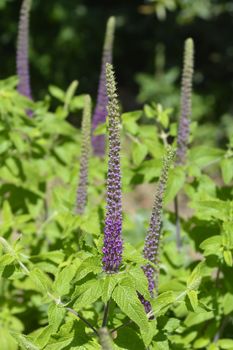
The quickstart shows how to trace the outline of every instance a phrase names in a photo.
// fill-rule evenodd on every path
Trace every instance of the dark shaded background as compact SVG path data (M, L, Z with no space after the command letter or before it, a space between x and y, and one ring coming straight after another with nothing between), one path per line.
M117 26L114 53L114 64L116 69L121 99L125 110L139 107L136 99L139 89L134 76L140 72L154 74L155 48L156 44L163 43L166 49L166 69L176 66L181 67L183 44L185 38L192 36L195 42L196 49L195 60L196 71L195 90L203 96L208 95L214 95L214 104L208 116L209 120L217 122L222 114L232 112L233 106L232 100L233 92L233 1L207 1L211 6L207 8L204 16L194 12L186 18L181 12L185 10L180 6L172 11L167 11L165 20L159 19L154 7L154 3L150 3L136 0L34 0L31 13L31 49L30 53L32 90L35 98L43 97L49 84L55 84L65 89L72 80L79 79L79 93L86 92L96 95L101 58L101 54L106 21L111 14L117 16ZM0 79L15 74L15 51L18 17L21 1L17 0L0 0ZM213 6L221 6L223 10L212 13ZM179 87L179 78L175 82Z

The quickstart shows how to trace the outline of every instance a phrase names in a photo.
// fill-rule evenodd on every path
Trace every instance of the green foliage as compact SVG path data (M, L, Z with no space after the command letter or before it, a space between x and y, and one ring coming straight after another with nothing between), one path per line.
M191 125L191 135L192 145L187 156L187 163L183 166L174 166L170 171L165 200L167 208L164 212L163 238L162 242L158 297L152 299L148 291L147 280L141 267L148 262L142 257L142 249L149 216L148 211L139 211L134 215L130 215L132 208L126 208L123 225L124 248L122 265L118 274L105 274L102 269L102 252L105 206L106 161L92 156L90 163L88 202L85 213L82 217L75 214L77 182L79 171L80 147L80 130L72 126L67 120L70 113L79 113L83 106L83 95L75 95L78 84L75 80L65 91L53 85L49 87L49 94L43 101L31 102L16 92L17 79L11 78L0 82L0 177L1 181L0 246L1 305L0 319L3 350L30 349L35 350L102 349L147 349L232 349L233 293L232 283L233 247L232 224L233 220L232 182L233 176L232 139L224 149L201 141L196 136L202 128L196 122ZM121 134L122 146L122 178L124 195L137 194L139 184L149 188L148 194L156 184L161 172L162 158L169 143L176 143L176 125L172 107L153 102L145 105L142 110L123 113ZM177 251L175 244L175 215L171 205L178 192L182 197L180 212L181 221L182 251ZM147 315L139 298L139 294L151 303L152 311ZM104 123L95 131L99 134L108 132ZM29 110L34 114L32 119L26 114Z

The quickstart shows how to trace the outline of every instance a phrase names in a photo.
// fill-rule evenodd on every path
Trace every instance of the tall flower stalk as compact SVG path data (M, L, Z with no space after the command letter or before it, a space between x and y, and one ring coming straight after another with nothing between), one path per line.
M146 264L146 265L142 267L148 281L148 289L152 298L158 294L158 287L159 265L159 250L161 234L162 222L162 218L163 200L165 191L167 184L169 170L175 156L175 151L170 147L168 147L166 154L163 159L162 171L160 177L158 185L155 196L149 227L145 241L143 253L144 258L150 261ZM139 296L145 308L147 314L151 309L151 304L141 296ZM155 267L150 265L149 262L154 263Z
M17 69L17 74L19 78L19 83L18 88L18 92L32 100L32 98L30 83L29 60L29 52L28 54L29 48L29 16L31 5L31 0L23 0L20 11L20 15L18 31L17 48L17 57L16 61Z
M108 63L106 65L106 83L108 99L108 103L107 107L109 122L109 156L108 163L107 186L107 209L105 221L104 236L103 257L102 261L103 265L103 270L107 273L114 273L118 272L122 259L122 254L123 244L121 235L122 229L122 211L121 188L120 154L120 117L118 101L117 99L116 84L112 65Z
M184 59L182 79L181 88L181 96L180 113L180 117L178 131L177 141L177 145L176 164L184 164L186 159L187 148L189 140L190 128L189 128L192 109L192 83L193 77L194 55L194 48L193 41L190 37L185 41L184 52Z
M186 161L186 157L189 139L190 129L190 119L192 111L192 83L193 79L194 59L194 46L193 41L190 37L185 41L184 52L184 58L182 79L181 88L180 118L179 123L177 139L176 165L184 165ZM181 249L182 245L180 229L179 206L178 199L177 195L174 200L174 205L176 220L176 243L178 252Z
M92 131L94 132L98 125L106 121L107 111L106 109L107 101L106 83L105 76L106 63L112 63L112 50L114 38L115 24L115 17L110 17L107 23L104 46L103 49L102 64L100 77L99 81L97 101L93 116ZM93 151L95 155L104 156L105 152L105 139L104 135L100 135L94 136L93 134L92 139Z
M90 156L91 152L91 99L89 95L86 95L84 101L84 105L82 121L82 134L81 147L80 170L79 181L77 193L77 199L76 214L82 215L84 212L86 206L87 200L88 173L89 161Z

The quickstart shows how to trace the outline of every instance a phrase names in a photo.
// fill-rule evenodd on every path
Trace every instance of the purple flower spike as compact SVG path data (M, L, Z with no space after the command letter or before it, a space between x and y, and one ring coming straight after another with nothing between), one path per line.
M106 63L112 63L112 50L114 37L115 23L115 17L110 17L107 23L107 25L105 37L105 41L103 51L101 72L100 77L98 89L97 104L93 116L92 131L94 132L98 125L106 121L107 111L106 109L107 103L106 81L105 76ZM105 139L104 135L100 135L94 136L93 134L92 139L93 151L95 155L100 156L104 156L105 152Z
M154 297L154 290L156 295L158 294L158 287L159 265L159 249L161 232L162 222L162 216L163 198L167 183L169 170L175 156L175 151L170 147L168 147L166 155L163 159L163 163L162 170L158 185L156 192L155 197L150 223L145 242L143 253L144 258L148 260L156 266L156 268L148 263L144 266L142 268L147 278L148 282L148 289L152 298ZM140 295L140 299L144 306L146 313L148 313L151 309L151 304L147 301Z
M91 99L89 95L85 96L82 123L82 138L81 147L80 170L80 174L78 187L77 194L77 202L76 213L79 215L83 215L87 201L88 172L89 161L91 150Z
M180 118L178 130L177 141L177 145L176 164L181 165L185 163L188 143L189 141L189 135L190 131L189 128L191 113L192 84L193 75L194 57L194 49L193 40L190 38L185 41L184 56L184 62L182 79L181 98L181 105Z
M104 237L103 256L102 263L103 261L103 270L107 273L114 273L118 272L122 259L122 252L123 246L121 234L122 228L122 213L121 190L120 154L120 116L116 90L116 84L112 65L107 63L106 66L106 83L108 99L108 105L107 107L109 119L109 158L108 163L107 186L107 209L105 221Z
M29 15L31 4L31 0L23 0L20 12L20 16L18 32L17 49L17 74L19 78L19 82L18 89L19 93L31 99L32 99L30 83L29 62L28 54L29 22Z

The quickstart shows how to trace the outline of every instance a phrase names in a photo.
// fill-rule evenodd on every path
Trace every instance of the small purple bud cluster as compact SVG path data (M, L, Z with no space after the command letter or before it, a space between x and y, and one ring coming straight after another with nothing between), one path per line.
M159 264L159 249L161 232L162 222L162 216L163 198L167 183L169 170L173 160L175 156L175 151L170 147L168 147L167 152L163 160L162 170L156 193L150 221L149 227L145 241L143 253L144 258L148 260L156 266L156 268L148 263L144 266L142 268L148 280L148 289L152 298L154 297L154 290L158 294L158 286ZM150 303L141 296L140 295L140 299L143 304L145 308L147 314L151 309Z
M122 212L121 189L120 153L120 116L116 90L116 84L112 65L107 63L106 66L106 83L108 99L108 107L107 105L109 120L109 158L108 163L107 186L107 209L105 221L103 255L104 255L102 260L103 264L103 270L107 273L114 273L118 272L122 259L122 254L123 244L121 235L122 229Z
M106 107L107 105L107 101L106 82L105 75L106 63L112 63L112 49L114 37L115 21L115 17L110 17L107 24L104 47L103 49L102 64L98 90L97 102L93 117L92 131L94 132L98 125L106 121L107 113ZM100 135L94 136L93 134L92 139L93 151L95 155L104 156L105 152L105 139L104 135Z
M190 38L185 41L184 56L184 63L182 79L181 98L181 105L180 118L178 132L177 141L177 145L176 164L181 165L185 163L188 143L189 139L190 128L189 128L191 112L192 83L193 76L194 56L194 49L193 40Z
M82 134L81 149L80 168L80 172L78 188L77 193L77 201L76 214L83 215L87 201L87 197L88 175L88 171L89 161L91 150L91 100L89 95L86 95L84 101L84 105L82 121Z
M29 28L29 16L31 4L31 0L23 0L20 12L20 16L18 32L17 49L17 74L19 78L19 83L18 88L18 92L32 100L30 83L29 62L28 54Z

